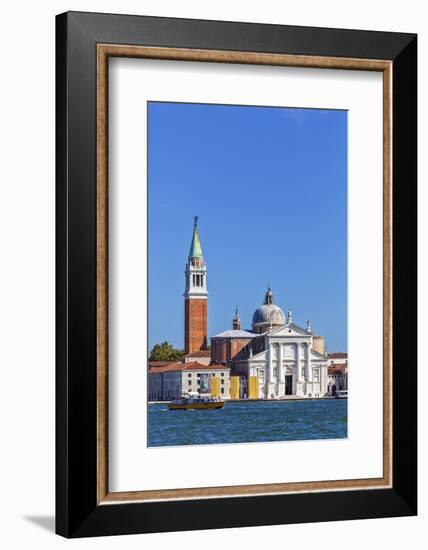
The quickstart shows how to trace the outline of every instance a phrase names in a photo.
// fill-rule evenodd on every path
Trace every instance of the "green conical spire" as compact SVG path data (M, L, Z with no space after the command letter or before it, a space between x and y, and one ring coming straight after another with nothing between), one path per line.
M201 258L203 257L202 250L199 237L197 225L198 221L198 217L196 216L195 215L194 222L194 227L192 240L189 255L189 259L196 258Z

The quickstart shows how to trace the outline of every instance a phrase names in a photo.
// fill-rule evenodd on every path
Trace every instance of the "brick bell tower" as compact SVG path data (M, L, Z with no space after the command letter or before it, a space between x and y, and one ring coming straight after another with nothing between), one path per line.
M198 230L198 217L195 217L194 222L193 236L185 272L185 353L189 354L196 351L207 349L207 305L208 295L206 281L206 276L207 272L199 237Z

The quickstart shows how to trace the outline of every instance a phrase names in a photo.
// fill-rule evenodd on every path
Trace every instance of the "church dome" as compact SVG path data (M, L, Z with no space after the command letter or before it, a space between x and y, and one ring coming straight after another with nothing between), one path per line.
M259 324L263 323L275 325L285 325L285 316L283 310L278 306L274 304L264 304L255 310L253 315L252 324Z
M285 315L282 309L274 303L273 298L273 294L269 286L265 295L265 299L264 304L257 308L253 315L252 321L252 325L274 325L272 326L284 325L286 324Z

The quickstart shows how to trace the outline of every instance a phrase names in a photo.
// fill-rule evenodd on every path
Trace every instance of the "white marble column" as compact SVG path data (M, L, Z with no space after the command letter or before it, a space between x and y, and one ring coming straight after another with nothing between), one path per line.
M307 342L306 347L306 354L305 361L306 373L306 377L307 381L312 381L313 377L312 376L312 371L310 357L310 346Z
M269 346L268 359L268 365L267 382L269 383L273 382L273 356L272 358L273 352L273 346L271 345Z
M270 399L272 395L276 392L274 390L275 384L274 386L273 359L273 346L274 345L270 344L268 352L268 359L267 378L265 387L266 389L266 398Z
M296 358L297 378L297 382L301 382L302 380L301 368L300 359L300 344L298 343L296 343Z
M319 377L320 381L320 395L323 396L326 392L326 390L324 386L325 382L325 374L324 376L325 371L325 367L321 365L320 365L319 369L320 375Z
M283 345L280 343L278 344L279 348L279 354L278 377L278 382L282 383L283 382L285 381L284 373L283 358Z

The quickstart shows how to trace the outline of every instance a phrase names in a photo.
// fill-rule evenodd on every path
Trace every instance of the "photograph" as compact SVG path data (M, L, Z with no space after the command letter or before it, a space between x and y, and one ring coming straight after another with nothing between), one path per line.
M147 375L148 379L148 447L244 443L348 438L348 429L348 361L347 336L348 295L348 213L348 110L149 101L147 105L148 349Z

